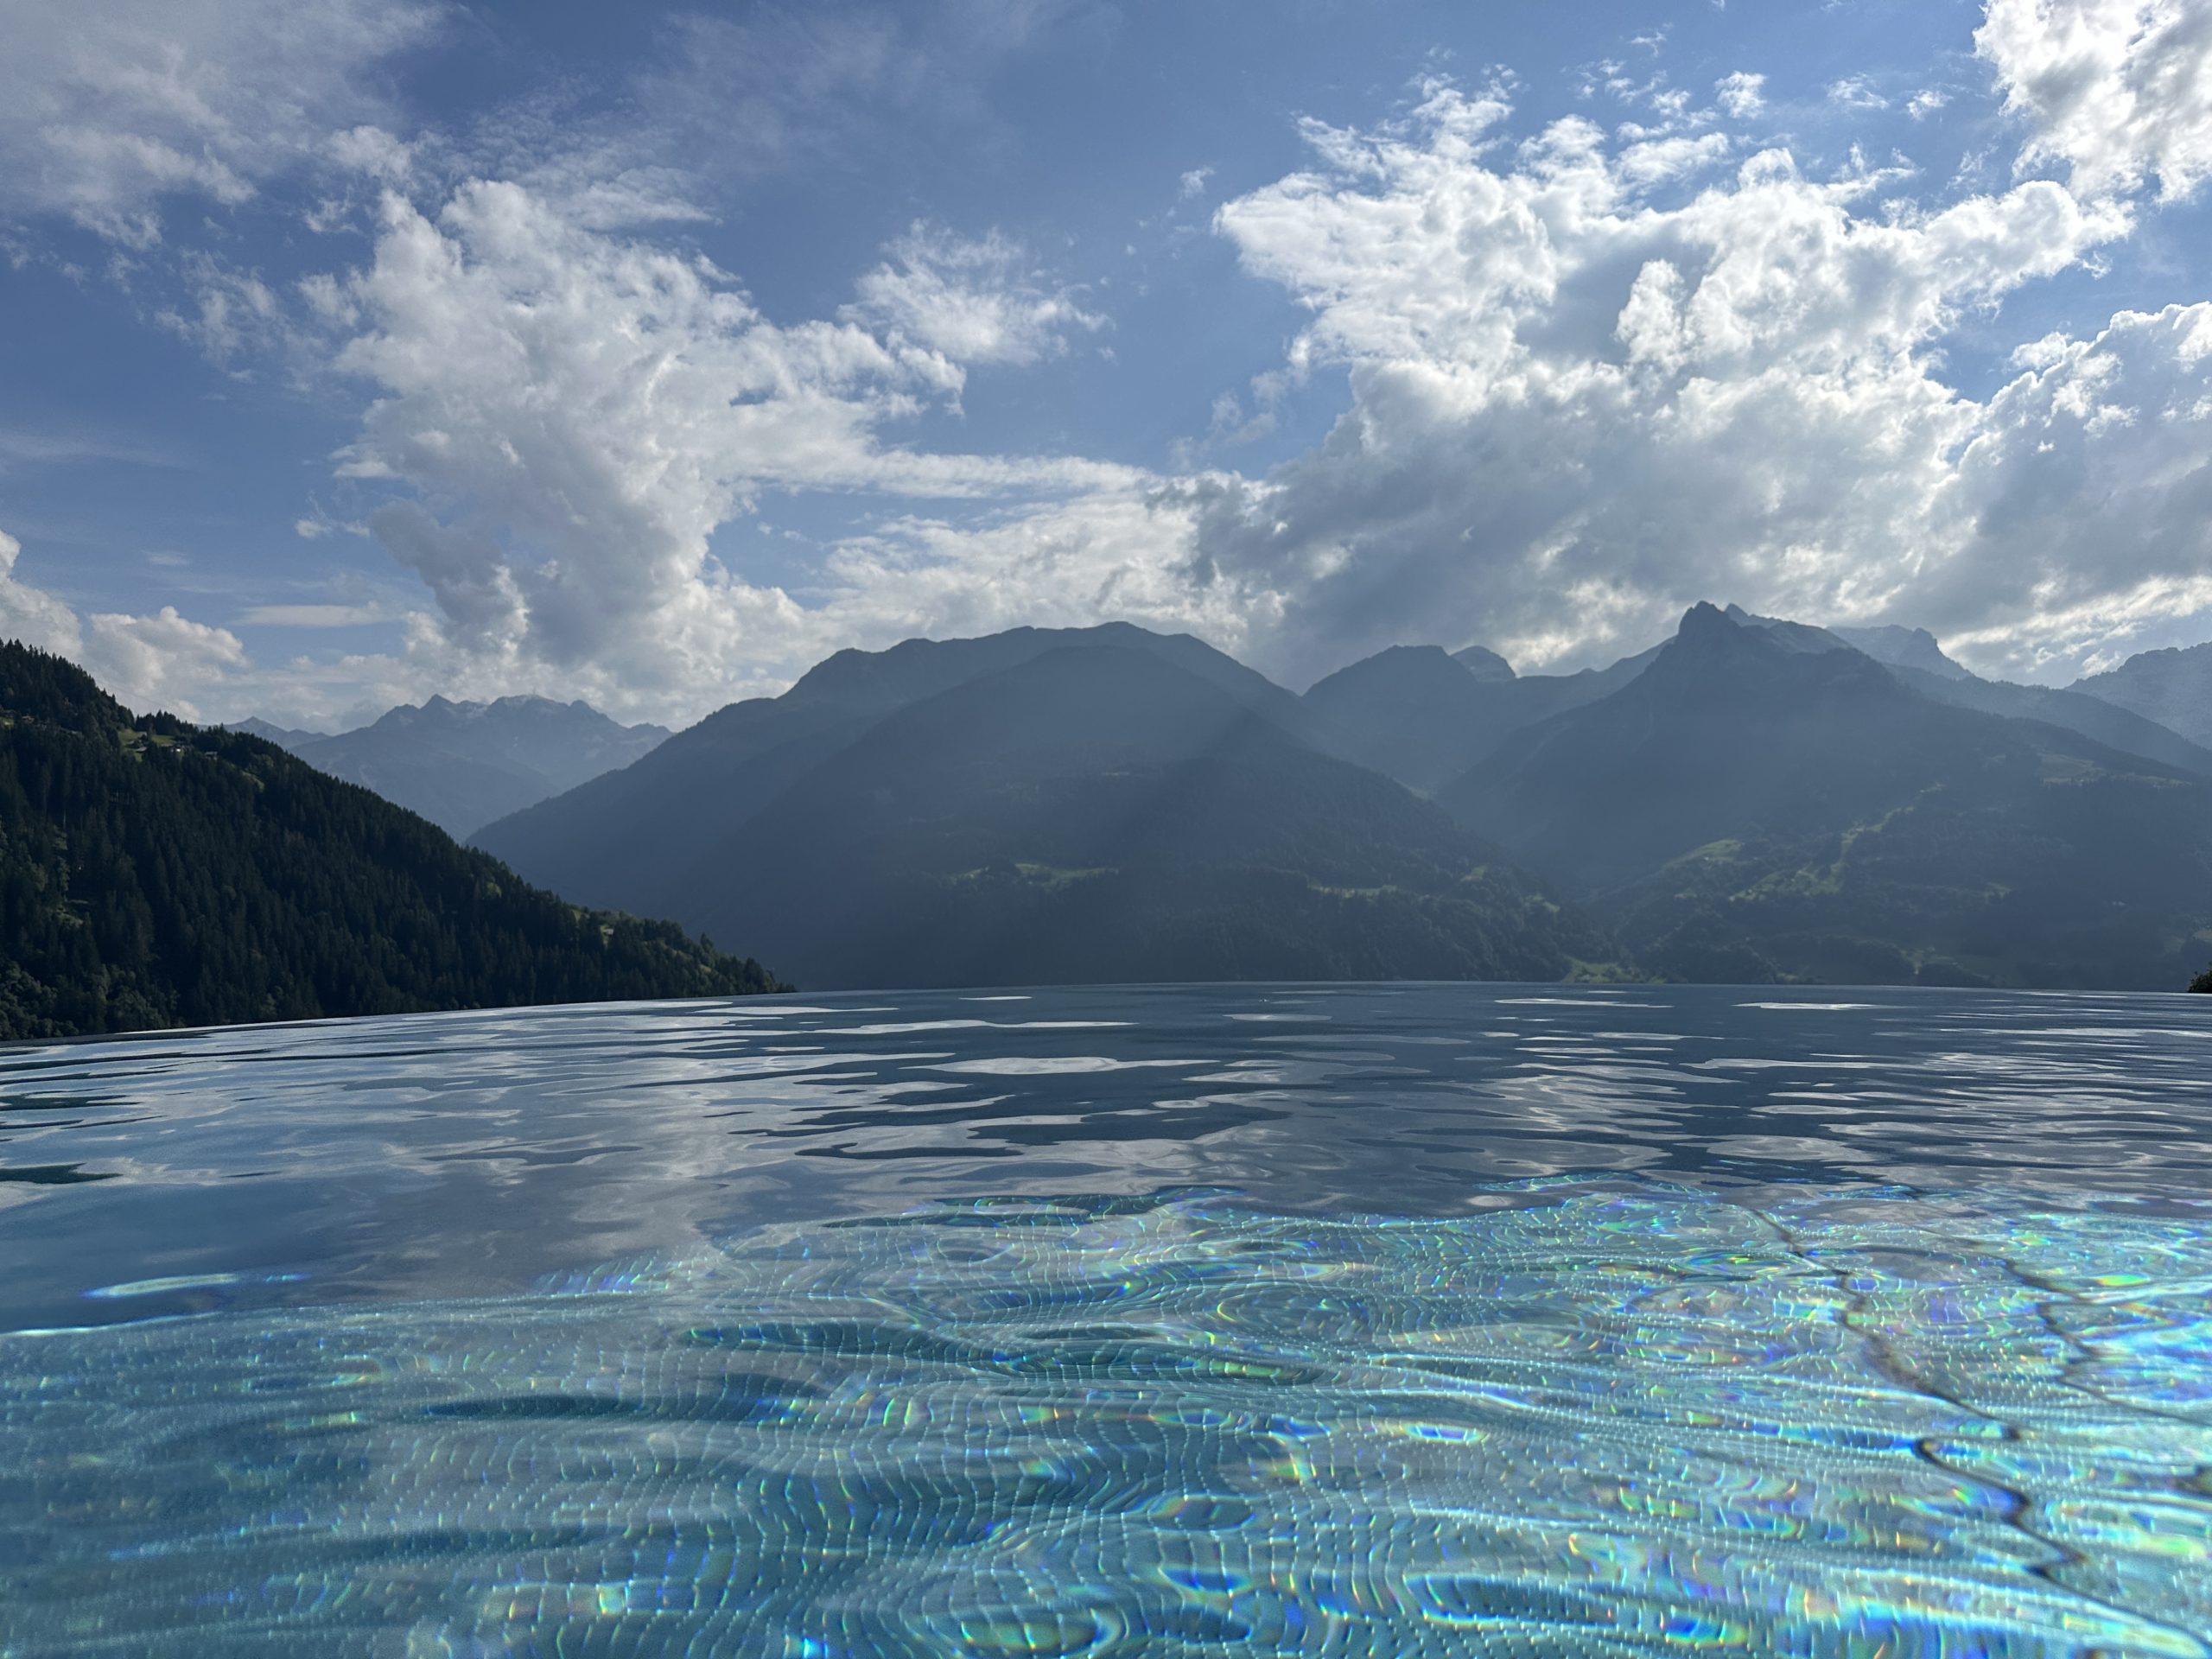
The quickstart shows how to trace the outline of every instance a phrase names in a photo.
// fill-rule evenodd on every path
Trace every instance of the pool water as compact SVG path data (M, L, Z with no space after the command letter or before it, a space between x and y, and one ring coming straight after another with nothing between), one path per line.
M0 1653L977 1655L2208 1655L2212 1644L2212 1007L2181 998L1428 988L1089 991L600 1008L334 1024L7 1051L0 1074L0 1258L19 1265L0 1296Z

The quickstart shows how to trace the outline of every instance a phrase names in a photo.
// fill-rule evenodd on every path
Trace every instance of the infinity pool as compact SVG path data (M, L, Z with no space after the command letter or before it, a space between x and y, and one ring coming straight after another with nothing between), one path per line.
M0 1654L1440 1655L2208 1655L2212 1618L2212 1006L2178 998L1425 988L1085 990L597 1008L326 1024L0 1052Z

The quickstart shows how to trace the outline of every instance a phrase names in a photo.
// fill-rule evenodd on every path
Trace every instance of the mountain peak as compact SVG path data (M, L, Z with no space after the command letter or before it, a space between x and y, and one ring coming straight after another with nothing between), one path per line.
M1405 697L1465 693L1471 683L1489 677L1472 674L1456 657L1436 645L1394 645L1349 664L1318 682L1304 695L1312 706L1333 708L1351 694Z
M1452 654L1452 659L1481 680L1488 682L1505 682L1516 678L1516 671L1504 657L1480 645L1470 645Z
M1678 626L1675 640L1694 645L1740 640L1747 634L1748 614L1732 605L1725 611L1709 601L1700 601L1686 611Z
M1977 677L1945 655L1936 638L1926 629L1890 625L1832 628L1830 632L1850 645L1889 665L1916 669L1949 680L1964 681Z
M2212 747L2212 641L2189 647L2170 647L2143 652L2118 667L2077 681L2073 689L2136 713L2206 747Z

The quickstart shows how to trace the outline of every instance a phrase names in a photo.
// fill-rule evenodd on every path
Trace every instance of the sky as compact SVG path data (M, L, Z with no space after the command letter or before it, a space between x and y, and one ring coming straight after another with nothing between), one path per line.
M676 724L787 683L840 647L1116 619L1198 634L1295 688L1389 644L1489 645L1528 672L1598 665L1653 643L1700 599L1817 623L1924 626L1978 672L2055 684L2212 628L2212 0L1567 0L1547 7L1405 0L845 0L712 6L570 0L0 0L0 632L67 653L133 706L335 730L401 702L535 692Z

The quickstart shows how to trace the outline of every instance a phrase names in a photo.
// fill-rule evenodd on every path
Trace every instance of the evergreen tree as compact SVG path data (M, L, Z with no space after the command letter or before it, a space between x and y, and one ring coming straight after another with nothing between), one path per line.
M49 1038L106 1031L451 1008L748 993L781 988L757 963L729 957L667 924L581 908L520 881L502 864L365 789L330 778L257 737L196 727L163 714L134 716L66 660L19 644L0 641L0 1038Z

